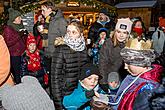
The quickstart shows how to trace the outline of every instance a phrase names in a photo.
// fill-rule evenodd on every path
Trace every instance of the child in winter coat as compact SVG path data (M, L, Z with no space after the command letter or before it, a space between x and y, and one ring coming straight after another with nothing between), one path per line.
M98 34L98 39L97 40L94 44L92 50L91 48L92 52L91 50L91 55L93 59L93 64L98 64L99 62L99 51L104 43L108 37L108 30L105 28L100 28Z
M33 35L31 34L30 33L27 39L27 47L25 52L22 56L21 62L22 60L21 69L21 76L29 75L32 76L36 77L39 81L42 86L45 87L46 87L46 86L48 83L48 75L45 68L44 64L42 51L39 51L36 47L36 41Z
M98 69L95 65L94 65L90 63L91 64L86 64L86 65L82 67L81 74L79 80L78 86L72 93L72 94L65 96L64 95L63 103L64 107L68 110L74 110L81 109L90 110L90 106L89 103L91 100L93 96L99 97L98 91L97 93L96 90L98 83L99 79L101 79L102 75L101 77Z

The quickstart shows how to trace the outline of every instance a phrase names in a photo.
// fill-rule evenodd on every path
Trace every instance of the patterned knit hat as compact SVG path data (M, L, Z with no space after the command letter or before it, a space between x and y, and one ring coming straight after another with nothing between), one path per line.
M136 37L135 39L128 39L130 40L126 43L126 47L122 49L120 53L125 63L131 65L143 67L151 66L151 64L155 59L155 57L154 50L150 49L152 45L152 42L149 40L146 41L142 40L139 41Z
M53 102L49 97L47 93L45 91L41 86L36 78L31 76L25 76L21 79L22 81L23 82L19 84L14 86L5 85L0 91L1 91L2 100L2 104L5 109L10 110L55 110Z
M30 33L27 38L26 43L28 47L31 43L35 43L36 45L36 42L35 37L31 34L33 33Z
M128 18L120 18L122 19L118 19L115 29L120 29L125 30L129 33L131 33L132 25L132 21Z
M12 9L14 8L10 8L8 9L9 15L9 20L13 22L18 16L21 16L21 13L17 10Z

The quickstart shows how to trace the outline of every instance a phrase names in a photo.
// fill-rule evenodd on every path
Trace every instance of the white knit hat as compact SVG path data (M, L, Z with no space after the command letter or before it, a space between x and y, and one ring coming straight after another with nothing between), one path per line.
M125 30L129 33L131 33L132 25L133 24L131 20L128 18L120 18L122 19L118 19L115 29L118 30L116 29L121 29Z
M3 107L8 110L55 110L53 102L45 91L41 86L36 78L31 76L24 76L22 79L22 83L18 84L14 86L4 85L5 86L1 88L2 102Z

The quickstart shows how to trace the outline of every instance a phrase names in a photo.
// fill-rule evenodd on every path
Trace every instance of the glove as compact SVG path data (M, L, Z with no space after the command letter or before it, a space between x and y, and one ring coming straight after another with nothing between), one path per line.
M94 90L89 90L91 91L85 91L85 94L87 98L92 98L95 94Z

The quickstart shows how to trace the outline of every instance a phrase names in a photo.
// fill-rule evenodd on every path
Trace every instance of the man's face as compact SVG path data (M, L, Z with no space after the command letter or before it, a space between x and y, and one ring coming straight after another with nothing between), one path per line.
M131 65L129 65L125 63L125 69L127 69L127 70L132 76L136 76L143 72L145 68L137 66Z
M47 7L43 5L41 6L42 14L46 19L47 15L48 17L49 15L52 11L52 9L51 8L47 8Z
M124 42L128 37L128 32L127 31L122 29L118 29L117 31L116 29L115 35L118 41L120 42Z
M99 20L102 21L107 21L107 17L104 13L100 13L99 16Z

